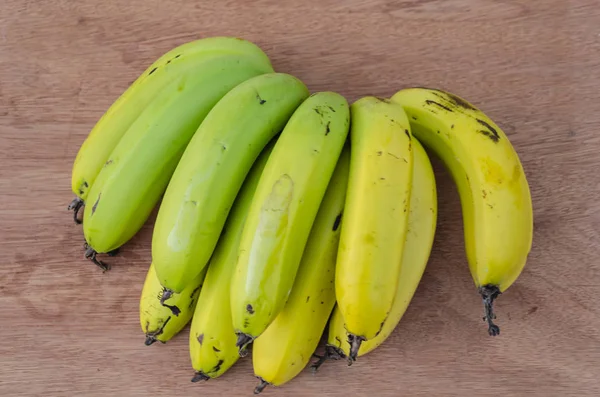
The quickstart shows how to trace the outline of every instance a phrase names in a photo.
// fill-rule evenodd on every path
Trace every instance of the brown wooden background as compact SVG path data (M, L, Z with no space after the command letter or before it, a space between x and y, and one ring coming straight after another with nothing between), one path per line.
M268 53L278 71L293 73L314 90L336 90L352 101L366 94L386 96L407 85L434 86L448 89L479 105L506 130L520 154L531 185L535 211L535 236L530 260L521 278L497 303L500 337L488 338L478 297L469 275L464 255L460 209L457 194L447 175L437 166L440 203L439 230L427 272L402 323L386 344L348 369L343 362L331 363L314 376L308 370L283 388L265 390L264 396L449 396L600 395L600 264L600 95L600 6L597 0L420 0L219 1L133 0L129 1L2 0L0 8L0 395L88 396L185 395L226 396L251 395L255 383L249 359L241 361L220 380L192 385L186 331L167 345L146 346L138 322L138 298L150 256L151 221L113 263L113 271L105 274L83 259L82 234L65 209L70 200L70 169L76 152L91 127L111 103L146 66L172 46L207 35L236 35L255 41Z

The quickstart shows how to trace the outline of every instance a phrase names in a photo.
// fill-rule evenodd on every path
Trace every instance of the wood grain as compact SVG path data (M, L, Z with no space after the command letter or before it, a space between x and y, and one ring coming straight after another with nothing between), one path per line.
M249 358L241 361L222 378L200 385L191 383L186 330L167 345L146 346L138 322L138 298L150 256L151 220L113 262L113 271L103 274L83 258L81 228L74 225L65 207L71 199L70 170L74 156L89 130L110 104L144 68L165 51L181 43L204 36L235 35L255 41L268 53L277 69L301 77L312 90L335 90L352 101L366 94L386 96L407 85L434 86L451 90L479 105L506 130L521 157L531 185L535 211L535 233L532 253L522 277L497 303L501 336L490 339L481 320L482 309L466 266L458 195L446 174L436 161L440 201L439 227L430 263L410 308L396 331L383 346L348 368L341 362L328 363L316 376L307 371L282 388L265 390L265 396L395 396L399 395L600 396L600 312L597 301L600 282L600 155L600 9L596 0L480 0L373 0L281 2L138 0L126 1L2 0L0 10L0 395L25 396L250 395L255 383Z

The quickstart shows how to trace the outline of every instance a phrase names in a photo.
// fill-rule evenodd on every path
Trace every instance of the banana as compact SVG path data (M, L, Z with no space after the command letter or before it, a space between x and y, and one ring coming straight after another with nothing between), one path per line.
M246 346L262 333L283 308L291 290L306 242L316 215L347 137L349 124L349 107L344 97L332 92L315 93L300 105L287 124L281 135L265 168L251 206L241 239L239 256L231 288L231 307L234 328L238 337L237 343L241 355L246 355Z
M146 336L145 344L150 345L157 341L166 342L176 335L185 327L192 317L204 278L206 271L202 271L189 285L181 294L175 294L170 298L168 303L161 304L160 300L162 296L163 289L156 275L154 265L151 264L146 277L140 300L140 322L142 329Z
M308 90L302 82L291 75L280 73L270 73L251 78L230 91L209 113L190 142L170 181L158 213L152 240L152 257L162 284L166 289L166 294L182 291L190 281L204 268L214 249L232 204L252 164L270 139L282 130L294 111L309 94Z
M255 390L255 394L260 393L269 384L279 386L289 381L298 375L309 361L317 347L335 303L334 278L341 223L349 171L350 151L346 146L341 155L322 202L311 230L298 270L291 293L283 309L260 337L254 341L252 350L254 373L260 380L260 384Z
M392 306L396 292L408 222L413 168L412 136L406 114L400 106L387 100L373 97L364 97L351 105L351 157L350 172L345 209L345 221L342 226L336 271L335 283L337 303L344 320L351 348L349 358L354 361L361 343L375 337L380 333Z
M69 209L74 211L74 219L76 223L80 223L76 215L86 199L92 185L111 153L127 130L153 99L157 95L171 82L183 74L196 73L202 73L205 61L226 54L236 54L243 55L263 66L269 72L273 71L269 58L261 49L251 42L245 40L229 37L211 37L190 42L179 46L166 53L146 69L110 107L95 125L81 146L76 156L72 170L72 190L77 196L70 205Z
M367 354L382 344L397 326L405 312L419 284L429 258L435 235L437 218L437 196L435 179L432 167L427 154L419 142L415 138L412 142L414 162L408 226L402 258L396 293L390 312L383 325L379 334L373 338L362 343L358 351L358 357ZM325 355L311 367L316 370L327 358L349 357L350 345L347 340L343 316L336 305L329 323L328 341Z
M237 259L239 245L243 228L257 185L266 163L271 153L276 137L263 150L249 172L236 198L229 215L223 232L208 266L208 272L191 325L189 339L189 348L192 366L196 372L191 382L196 382L218 377L227 371L239 358L230 309L230 287Z
M399 91L391 100L400 104L409 116L414 135L443 161L458 188L462 206L466 252L472 277L483 299L489 335L499 335L499 328L494 322L493 302L497 296L508 289L522 272L532 245L533 223L533 212L530 191L522 165L516 152L506 135L491 119L469 102L451 93L425 88L413 88Z
M88 196L90 205L84 207L84 234L89 247L85 255L106 270L106 265L96 259L96 253L113 251L131 238L141 227L164 191L189 141L208 112L228 91L248 79L269 72L269 68L239 55L225 55L218 58L207 60L201 73L182 75L161 91L130 127L108 159L93 184Z

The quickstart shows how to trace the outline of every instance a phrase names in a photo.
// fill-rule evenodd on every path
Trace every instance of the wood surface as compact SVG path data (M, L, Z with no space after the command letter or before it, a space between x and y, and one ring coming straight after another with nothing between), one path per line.
M293 73L314 90L335 90L353 101L366 94L388 96L404 86L429 86L447 89L479 105L506 131L519 153L530 182L535 212L535 231L532 251L522 277L496 302L501 336L488 337L481 304L469 274L464 253L460 207L456 190L439 163L435 161L440 201L438 231L430 261L412 304L395 332L384 345L348 368L344 362L329 362L314 376L307 370L284 387L266 389L264 396L600 396L600 311L597 299L600 291L600 95L600 7L597 0L420 0L212 1L136 0L124 1L2 0L0 9L0 396L150 396L157 395L249 396L256 384L249 358L242 360L220 379L192 385L186 330L166 345L145 346L138 319L138 299L149 262L153 218L112 262L113 269L105 274L83 258L81 227L74 225L65 207L71 201L70 170L78 148L98 118L143 69L164 52L181 43L206 36L235 35L257 42L269 55L278 71Z

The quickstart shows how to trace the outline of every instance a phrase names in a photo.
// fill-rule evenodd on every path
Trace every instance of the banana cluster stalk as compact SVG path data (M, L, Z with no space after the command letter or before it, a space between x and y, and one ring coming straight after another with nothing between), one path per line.
M311 230L298 270L291 293L283 309L260 337L254 341L252 349L253 364L255 375L261 380L255 391L255 395L259 393L269 384L280 386L297 376L307 364L315 351L326 326L335 303L334 281L336 261L349 171L350 151L347 146L341 155L322 202Z
M391 309L378 335L360 345L357 356L365 355L379 346L389 337L400 321L409 305L421 279L430 256L436 230L437 216L437 195L435 179L432 166L428 156L418 140L413 140L413 182L410 201L410 207L407 230L396 292ZM326 353L312 367L315 371L327 358L338 359L344 357L349 357L351 347L348 341L341 311L337 305L333 312L329 325Z
M366 96L351 105L351 155L348 191L345 206L345 221L342 225L335 280L336 297L339 309L343 316L351 348L349 357L355 361L361 343L377 336L381 331L391 309L396 293L408 223L413 169L412 135L407 117L401 106L384 99Z
M349 124L349 107L344 97L332 92L321 92L312 95L298 107L283 130L264 169L251 205L240 243L238 259L231 288L231 307L234 328L238 336L237 344L243 356L248 344L262 334L283 308L291 291L304 248L311 228L348 134Z
M492 305L496 297L510 287L522 272L532 245L533 225L533 211L529 187L519 158L507 136L491 119L469 102L453 94L433 89L415 88L398 91L391 100L400 104L408 115L414 136L440 158L449 171L457 186L461 202L464 224L464 235L467 257L472 277L483 299L489 335L499 335L499 327L492 321L495 317Z

